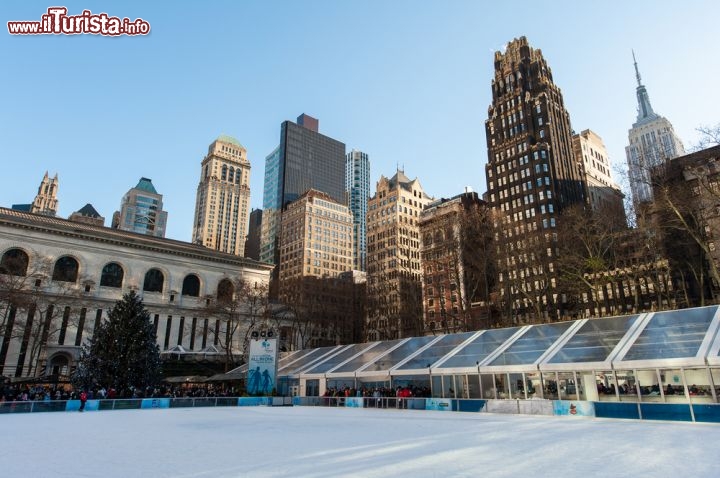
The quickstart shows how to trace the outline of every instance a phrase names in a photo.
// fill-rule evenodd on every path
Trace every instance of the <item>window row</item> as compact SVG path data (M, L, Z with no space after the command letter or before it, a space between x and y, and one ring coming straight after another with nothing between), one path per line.
M19 276L24 276L28 275L29 257L22 249L14 248L5 252L0 261L0 274ZM79 275L79 262L71 256L61 256L53 266L51 279L54 281L76 283ZM122 288L125 272L122 266L115 262L108 262L102 269L100 281L100 287ZM148 292L163 292L165 284L165 274L157 268L151 268L145 273L142 290ZM181 295L185 296L198 297L200 293L200 278L194 274L188 274L183 281ZM223 278L218 285L218 299L230 300L234 296L235 288L231 281Z

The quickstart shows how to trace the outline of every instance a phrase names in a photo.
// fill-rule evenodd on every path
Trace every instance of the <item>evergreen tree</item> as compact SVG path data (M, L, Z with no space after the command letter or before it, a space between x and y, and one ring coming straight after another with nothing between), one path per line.
M143 304L141 298L132 291L119 300L108 315L108 320L99 323L91 340L83 346L78 366L73 376L73 383L79 387L103 386L108 389L114 388L120 393L133 388L142 388L157 383L160 375L160 358L156 335L148 313Z

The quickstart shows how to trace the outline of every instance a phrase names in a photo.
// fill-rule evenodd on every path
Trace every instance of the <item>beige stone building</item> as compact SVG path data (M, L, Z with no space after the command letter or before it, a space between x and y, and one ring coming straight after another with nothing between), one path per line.
M197 193L192 238L193 242L215 250L241 256L244 255L244 249L248 228L250 201L250 166L245 148L234 138L222 134L209 146L207 154L201 164L201 173Z
M421 285L421 272L419 218L424 207L433 199L425 193L418 179L411 180L399 169L391 179L382 176L377 183L375 195L368 200L367 227L367 307L368 319L367 328L368 340L382 340L421 335L423 331Z
M242 350L244 330L229 330L225 316L215 315L212 306L221 293L223 298L236 296L239 284L245 283L250 287L267 285L272 266L189 243L8 209L0 208L0 375L8 377L37 377L49 375L65 381L76 365L81 345L92 336L95 327L122 296L132 290L141 296L154 324L161 353L221 359L227 349L234 355ZM247 314L241 306L236 312L241 320Z
M586 201L593 211L612 211L619 215L624 221L624 213L623 202L624 196L619 187L611 177L611 163L606 149L601 137L591 130L587 129L572 136L573 148L576 159L582 163L585 176L585 190Z
M280 240L279 282L281 291L284 283L303 276L326 277L337 277L340 273L353 269L353 217L348 207L338 203L325 193L311 189L294 202L290 203L282 214Z

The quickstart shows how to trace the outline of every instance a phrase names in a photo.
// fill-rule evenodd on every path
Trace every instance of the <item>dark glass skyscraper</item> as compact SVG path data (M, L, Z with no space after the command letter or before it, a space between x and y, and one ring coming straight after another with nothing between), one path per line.
M284 207L310 189L318 190L327 194L336 201L342 204L347 204L345 189L345 144L319 133L319 121L303 113L296 122L286 121L281 124L280 146L266 158L266 170L265 174L262 235L261 244L261 261L275 263L274 245L279 224L279 215Z

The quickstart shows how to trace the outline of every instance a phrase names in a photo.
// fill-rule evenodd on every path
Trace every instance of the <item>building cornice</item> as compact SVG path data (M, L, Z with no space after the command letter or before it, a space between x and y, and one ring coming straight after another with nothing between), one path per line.
M212 250L202 246L176 240L156 237L104 227L75 222L55 217L44 216L0 207L0 226L49 234L124 247L162 254L171 255L224 264L244 268L252 268L270 271L274 266L259 262L252 259L232 255Z

